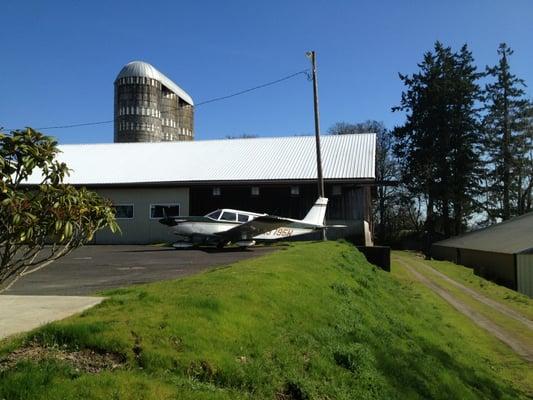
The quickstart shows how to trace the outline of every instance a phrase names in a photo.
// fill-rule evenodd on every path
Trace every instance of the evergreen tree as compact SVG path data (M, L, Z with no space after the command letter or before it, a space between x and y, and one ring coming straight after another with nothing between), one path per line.
M446 236L463 232L465 228L465 222L475 209L475 199L478 194L479 168L480 161L478 140L480 131L478 103L481 97L481 90L477 82L481 75L473 63L473 56L465 44L458 52L454 53L451 48L436 42L433 50L425 53L422 62L418 65L420 70L411 76L399 74L406 88L402 95L400 105L392 111L406 111L406 122L393 130L397 141L395 152L401 161L402 180L414 198L421 196L425 197L426 211L426 228L429 242L433 242L434 234L437 229Z
M505 220L515 215L523 213L531 208L531 152L531 103L524 97L525 82L510 72L509 58L514 52L503 42L498 49L499 61L497 65L485 68L487 75L493 78L494 82L487 84L485 90L486 114L484 118L485 136L484 147L487 161L486 168L487 172L486 189L487 193L485 209L491 222L499 218Z
M523 111L521 118L522 123L521 130L521 134L518 141L518 158L517 177L518 197L517 214L521 215L528 212L533 211L533 101L529 100Z
M450 76L450 83L452 105L450 112L449 129L451 140L449 148L450 152L448 156L448 171L442 171L450 174L450 184L449 188L453 209L453 225L450 233L457 234L463 233L466 228L466 219L478 210L478 199L481 192L481 179L482 173L481 156L482 150L481 141L482 126L480 122L479 106L482 99L482 91L477 81L484 75L478 72L471 53L465 44L458 53L454 56L455 64Z

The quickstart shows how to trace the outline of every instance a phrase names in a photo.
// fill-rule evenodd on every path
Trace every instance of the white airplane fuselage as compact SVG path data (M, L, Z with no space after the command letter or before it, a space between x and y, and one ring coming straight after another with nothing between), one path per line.
M209 222L192 221L188 222L182 222L173 228L173 233L179 236L189 237L195 235L215 235L218 233L226 231L242 223L234 222L236 223L228 222L228 223L219 221L217 222ZM253 237L256 240L276 240L281 238L288 237L310 233L316 230L318 228L306 228L296 227L298 221L295 221L295 224L289 224L286 226L280 227Z
M276 240L306 234L325 228L323 224L328 199L319 197L304 219L300 220L233 209L220 209L203 216L166 217L160 220L160 223L170 226L174 234L178 236L181 241L173 245L177 247L188 247L198 244L214 244L220 247L232 242L240 246L245 247L255 244L255 240Z

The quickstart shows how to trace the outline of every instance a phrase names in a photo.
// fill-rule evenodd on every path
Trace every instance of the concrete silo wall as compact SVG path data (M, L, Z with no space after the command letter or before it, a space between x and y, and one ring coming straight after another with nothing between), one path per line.
M116 79L115 90L114 113L115 117L114 130L114 142L151 142L170 141L193 140L194 136L193 117L194 107L182 99L174 92L155 79L139 76L130 76Z
M148 142L161 141L163 138L162 134L161 111L161 84L156 80L144 77L126 77L118 80L115 84L115 142Z

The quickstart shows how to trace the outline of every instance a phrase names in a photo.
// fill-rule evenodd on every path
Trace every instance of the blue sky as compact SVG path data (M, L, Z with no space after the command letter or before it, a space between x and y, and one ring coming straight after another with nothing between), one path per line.
M399 102L402 86L397 73L413 73L423 54L437 39L455 48L467 42L480 68L497 61L497 45L504 40L516 51L510 62L515 73L533 86L533 0L375 1L149 1L39 1L3 0L0 5L0 126L7 128L26 126L42 127L113 119L113 81L123 65L132 60L148 61L176 82L198 102L258 85L309 67L305 52L314 48L318 55L321 126L323 131L337 121L356 122L371 119L383 121L389 128L402 122L403 116L389 110ZM204 140L244 134L266 136L313 133L312 85L303 75L283 83L224 101L198 107L195 114L196 138ZM112 142L113 125L102 125L45 131L58 137L61 143Z

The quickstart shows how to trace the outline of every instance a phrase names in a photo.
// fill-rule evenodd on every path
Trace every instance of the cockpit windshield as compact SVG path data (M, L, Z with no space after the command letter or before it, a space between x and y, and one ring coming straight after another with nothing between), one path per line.
M216 210L206 215L206 217L210 218L214 220L218 220L219 217L221 213L221 210Z

